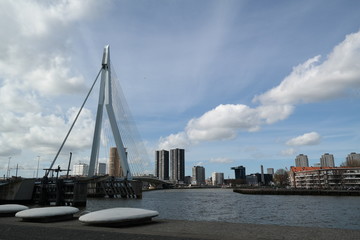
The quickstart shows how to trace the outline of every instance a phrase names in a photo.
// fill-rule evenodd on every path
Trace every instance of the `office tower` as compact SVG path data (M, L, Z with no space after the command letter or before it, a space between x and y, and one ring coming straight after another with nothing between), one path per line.
M183 182L184 182L185 172L185 150L176 148L177 149L171 149L170 152L170 156L171 162L170 160L171 176L171 180L176 183Z
M106 173L106 163L98 163L97 174L98 175L105 175Z
M88 174L89 166L89 165L84 163L81 163L73 165L73 171L72 175L75 176L86 176Z
M326 153L322 155L320 159L320 163L321 167L335 167L334 158L333 154Z
M224 181L224 173L213 172L212 175L212 183L214 186L223 185Z
M241 166L236 166L238 167L232 167L231 169L235 171L235 179L241 179L245 180L246 178L246 171L245 167Z
M295 162L296 167L309 167L308 160L308 159L307 155L300 154L296 157Z
M346 158L346 165L351 167L360 166L360 154L358 153L353 152L349 154L348 155Z
M155 154L155 176L162 180L169 180L169 151L165 150L157 150Z
M265 184L264 170L263 165L261 165L261 183L264 184Z
M118 177L124 177L123 173L122 168L120 165L120 158L116 147L111 147L110 150L109 158L108 163L108 172L109 176Z
M274 168L267 168L267 174L275 175L274 174Z
M194 183L194 180L196 185L200 185L205 184L205 168L202 166L194 166L192 169L192 180Z

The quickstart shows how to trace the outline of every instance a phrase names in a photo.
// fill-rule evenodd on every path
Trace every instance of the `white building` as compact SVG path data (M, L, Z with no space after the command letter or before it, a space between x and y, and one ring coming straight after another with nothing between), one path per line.
M84 163L80 163L73 165L73 169L72 174L74 176L87 176L88 174L89 169L89 165Z
M360 167L346 168L341 167L337 168L304 167L292 167L290 171L290 180L291 186L295 188L316 189L360 189Z
M309 167L308 159L307 155L301 154L300 154L296 157L295 162L295 166L298 167Z
M274 175L275 171L274 173L274 168L267 168L267 174L269 174Z
M223 185L224 181L224 173L213 172L212 175L212 183L214 186Z
M322 155L320 159L320 166L323 167L335 167L334 158L333 154L326 153Z

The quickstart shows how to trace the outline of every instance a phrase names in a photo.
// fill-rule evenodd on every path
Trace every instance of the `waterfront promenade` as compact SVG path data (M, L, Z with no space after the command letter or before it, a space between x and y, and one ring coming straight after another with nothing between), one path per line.
M161 219L155 219L150 223L142 225L115 227L102 227L88 226L83 224L76 219L69 221L46 223L23 222L18 218L10 217L8 218L0 218L0 240L7 240L13 239L22 240L26 240L30 239L34 240L47 239L51 240L70 239L84 240L117 239L157 240L168 239L219 239L223 240L230 239L287 239L291 240L304 239L330 240L334 239L360 239L360 230L334 229L303 227L282 226L216 222L167 220Z

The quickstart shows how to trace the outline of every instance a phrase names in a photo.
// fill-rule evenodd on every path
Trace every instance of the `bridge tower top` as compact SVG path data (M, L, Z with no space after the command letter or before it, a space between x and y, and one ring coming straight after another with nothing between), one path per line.
M112 91L110 59L110 46L106 45L104 48L103 56L102 60L101 79L99 97L94 133L90 160L88 176L95 176L95 167L98 159L100 143L101 129L103 119L104 105L108 115L112 133L115 141L116 145L120 158L120 163L123 171L123 175L127 177L128 179L132 179L132 175L129 166L125 149L120 133L112 102Z

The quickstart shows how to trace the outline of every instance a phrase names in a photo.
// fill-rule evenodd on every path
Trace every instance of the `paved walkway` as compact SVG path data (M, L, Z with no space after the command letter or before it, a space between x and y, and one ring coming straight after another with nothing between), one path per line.
M334 240L343 239L360 239L360 230L332 229L267 225L245 224L217 222L200 222L169 220L160 220L155 218L152 222L144 225L116 227L103 227L87 226L76 220L51 223L43 223L23 222L20 218L9 217L7 218L0 218L0 240L16 239L17 240L32 240L47 239L52 240L69 239L84 240L119 239L123 240L127 239L146 240L158 240L167 239L171 240L186 239L219 239L223 240L230 239L287 239L291 240L300 239Z

